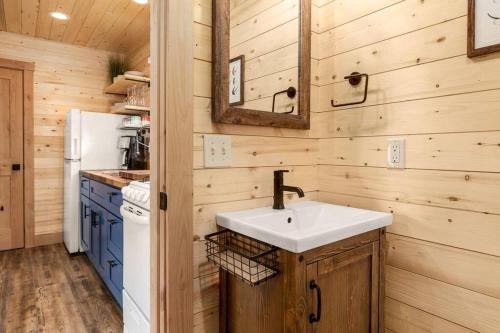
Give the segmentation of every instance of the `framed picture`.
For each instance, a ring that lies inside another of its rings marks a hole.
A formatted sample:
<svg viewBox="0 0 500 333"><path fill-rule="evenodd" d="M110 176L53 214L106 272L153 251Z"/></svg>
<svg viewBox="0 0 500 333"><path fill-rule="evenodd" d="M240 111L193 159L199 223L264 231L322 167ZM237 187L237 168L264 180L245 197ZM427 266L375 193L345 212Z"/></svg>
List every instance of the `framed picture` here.
<svg viewBox="0 0 500 333"><path fill-rule="evenodd" d="M230 60L229 64L230 68L229 75L229 105L232 106L244 105L244 90L245 56L241 55Z"/></svg>
<svg viewBox="0 0 500 333"><path fill-rule="evenodd" d="M473 57L483 55L494 52L500 51L500 0L469 0L468 19L468 56Z"/></svg>

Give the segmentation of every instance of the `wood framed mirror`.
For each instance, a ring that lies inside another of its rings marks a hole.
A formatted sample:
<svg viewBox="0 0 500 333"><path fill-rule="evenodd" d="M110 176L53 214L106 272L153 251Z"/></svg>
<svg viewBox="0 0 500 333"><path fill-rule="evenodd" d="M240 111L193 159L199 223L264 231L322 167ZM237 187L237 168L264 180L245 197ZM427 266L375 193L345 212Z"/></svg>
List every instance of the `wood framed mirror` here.
<svg viewBox="0 0 500 333"><path fill-rule="evenodd" d="M214 122L221 123L301 129L310 129L311 18L311 0L283 0L279 1L245 0L213 0L213 44L212 87L213 105L212 118Z"/></svg>

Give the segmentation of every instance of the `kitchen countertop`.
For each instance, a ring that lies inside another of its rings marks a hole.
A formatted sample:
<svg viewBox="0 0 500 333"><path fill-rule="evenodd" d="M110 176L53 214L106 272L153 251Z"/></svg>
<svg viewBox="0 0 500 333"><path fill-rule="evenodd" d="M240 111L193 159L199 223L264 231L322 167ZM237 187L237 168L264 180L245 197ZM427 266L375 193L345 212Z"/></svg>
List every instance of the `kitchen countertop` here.
<svg viewBox="0 0 500 333"><path fill-rule="evenodd" d="M120 170L94 170L92 171L80 171L80 175L103 183L115 187L120 188L120 189L126 186L134 180L124 178L119 175ZM144 171L138 171L139 173L144 174ZM129 173L133 173L133 171L128 170Z"/></svg>

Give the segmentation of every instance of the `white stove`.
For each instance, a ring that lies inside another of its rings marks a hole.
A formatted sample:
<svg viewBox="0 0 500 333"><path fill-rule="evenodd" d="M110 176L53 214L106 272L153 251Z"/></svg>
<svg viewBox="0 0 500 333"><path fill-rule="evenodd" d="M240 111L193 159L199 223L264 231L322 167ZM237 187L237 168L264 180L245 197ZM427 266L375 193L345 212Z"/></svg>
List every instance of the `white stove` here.
<svg viewBox="0 0 500 333"><path fill-rule="evenodd" d="M124 200L120 210L123 217L124 231L124 241L123 284L124 288L123 295L123 310L124 332L135 333L150 332L150 326L150 214L150 182L131 182L130 185L122 189L123 199Z"/></svg>
<svg viewBox="0 0 500 333"><path fill-rule="evenodd" d="M129 203L139 207L148 211L150 210L150 182L140 182L134 181L127 186L122 189L123 199Z"/></svg>

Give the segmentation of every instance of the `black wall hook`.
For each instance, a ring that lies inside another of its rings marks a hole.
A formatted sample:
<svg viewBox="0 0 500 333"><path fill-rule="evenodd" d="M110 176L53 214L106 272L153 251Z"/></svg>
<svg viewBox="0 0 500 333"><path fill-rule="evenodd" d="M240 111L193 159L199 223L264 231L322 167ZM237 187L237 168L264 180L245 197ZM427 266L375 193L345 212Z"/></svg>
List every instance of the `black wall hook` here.
<svg viewBox="0 0 500 333"><path fill-rule="evenodd" d="M337 107L361 104L365 102L367 98L368 86L369 77L367 73L362 74L358 72L353 72L349 75L344 77L344 79L348 80L349 83L354 87L360 84L362 80L363 76L365 79L365 84L364 95L363 100L356 102L347 103L339 104L335 104L335 100L331 100L331 103L332 107Z"/></svg>
<svg viewBox="0 0 500 333"><path fill-rule="evenodd" d="M275 102L276 96L282 94L286 93L289 98L292 99L296 96L297 92L296 88L294 87L290 87L285 90L278 92L273 95L272 111L274 114L275 110ZM291 107L293 108L289 111L284 112L282 113L289 114L294 112L294 106Z"/></svg>

